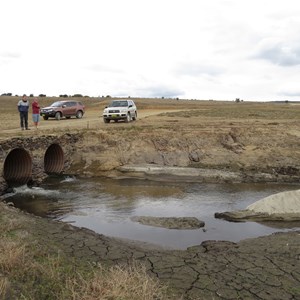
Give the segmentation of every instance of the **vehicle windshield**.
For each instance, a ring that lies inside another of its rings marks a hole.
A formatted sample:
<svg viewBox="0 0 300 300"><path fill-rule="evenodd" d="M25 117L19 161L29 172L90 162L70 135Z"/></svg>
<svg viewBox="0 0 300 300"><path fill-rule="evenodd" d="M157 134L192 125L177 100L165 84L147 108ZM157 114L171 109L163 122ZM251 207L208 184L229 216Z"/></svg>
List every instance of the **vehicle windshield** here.
<svg viewBox="0 0 300 300"><path fill-rule="evenodd" d="M108 107L126 107L128 106L128 102L126 101L112 101L109 105Z"/></svg>
<svg viewBox="0 0 300 300"><path fill-rule="evenodd" d="M62 107L63 103L64 102L58 101L56 103L55 101L52 105L51 103L51 107Z"/></svg>

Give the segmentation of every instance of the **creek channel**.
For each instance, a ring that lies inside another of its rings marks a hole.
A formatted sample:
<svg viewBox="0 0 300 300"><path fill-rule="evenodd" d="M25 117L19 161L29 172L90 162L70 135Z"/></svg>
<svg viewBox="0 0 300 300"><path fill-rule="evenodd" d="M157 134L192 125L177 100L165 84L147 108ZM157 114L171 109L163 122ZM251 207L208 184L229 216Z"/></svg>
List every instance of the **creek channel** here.
<svg viewBox="0 0 300 300"><path fill-rule="evenodd" d="M50 177L39 187L29 188L25 186L14 188L14 193L7 194L3 197L5 202L11 202L17 207L23 210L36 215L66 222L78 227L84 227L108 236L155 244L161 247L177 249L185 249L190 246L197 245L206 240L224 240L236 242L242 239L270 234L278 231L299 230L300 223L266 223L246 222L236 223L214 218L214 213L244 209L249 205L269 195L284 191L299 189L300 185L282 184L213 184L155 181L135 179L85 178L66 176ZM205 222L205 227L198 229L181 230L156 227L141 224L130 220L134 216L177 217L195 217Z"/></svg>

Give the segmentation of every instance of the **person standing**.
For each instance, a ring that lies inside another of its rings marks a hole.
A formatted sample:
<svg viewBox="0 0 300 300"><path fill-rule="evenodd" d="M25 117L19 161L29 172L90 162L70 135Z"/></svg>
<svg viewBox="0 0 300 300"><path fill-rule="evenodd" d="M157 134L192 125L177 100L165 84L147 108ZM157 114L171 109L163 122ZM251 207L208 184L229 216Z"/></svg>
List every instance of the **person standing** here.
<svg viewBox="0 0 300 300"><path fill-rule="evenodd" d="M30 130L28 127L28 116L29 106L29 102L27 99L27 97L25 93L22 98L18 103L18 110L20 114L20 125L22 130L27 129L25 130Z"/></svg>
<svg viewBox="0 0 300 300"><path fill-rule="evenodd" d="M35 97L34 100L32 104L32 117L35 128L38 129L39 120L40 114L40 107L38 101L37 97L36 99Z"/></svg>

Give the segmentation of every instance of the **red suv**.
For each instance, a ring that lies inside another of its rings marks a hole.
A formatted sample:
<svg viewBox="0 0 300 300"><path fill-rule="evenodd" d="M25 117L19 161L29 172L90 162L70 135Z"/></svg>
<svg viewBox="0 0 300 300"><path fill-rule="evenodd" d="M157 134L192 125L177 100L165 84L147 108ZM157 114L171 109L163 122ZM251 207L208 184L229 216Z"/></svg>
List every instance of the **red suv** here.
<svg viewBox="0 0 300 300"><path fill-rule="evenodd" d="M40 115L45 119L43 120L48 120L48 118L56 118L54 119L59 120L63 117L70 118L74 116L79 119L82 118L85 112L85 107L81 102L77 101L57 101L50 105L50 106L42 108L40 111Z"/></svg>

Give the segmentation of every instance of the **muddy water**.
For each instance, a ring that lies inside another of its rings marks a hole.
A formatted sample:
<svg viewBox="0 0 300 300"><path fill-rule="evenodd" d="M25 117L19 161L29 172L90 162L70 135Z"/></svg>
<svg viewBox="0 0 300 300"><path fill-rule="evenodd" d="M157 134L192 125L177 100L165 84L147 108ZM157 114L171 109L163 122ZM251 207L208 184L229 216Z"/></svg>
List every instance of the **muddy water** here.
<svg viewBox="0 0 300 300"><path fill-rule="evenodd" d="M264 225L254 222L234 223L214 218L214 213L246 208L250 204L269 195L282 191L300 189L300 185L242 184L212 184L161 182L131 179L115 180L103 178L92 178L86 179L71 177L51 177L41 187L37 188L20 187L15 189L15 193L7 194L4 200L8 202L13 202L17 207L40 216L56 219L73 224L74 226L85 227L105 235L152 243L165 247L181 249L198 244L205 240L221 240L238 241L242 239L269 234L273 232L299 229L299 224L280 224ZM205 222L205 228L191 230L176 230L147 226L131 221L131 216L185 217L195 217Z"/></svg>

